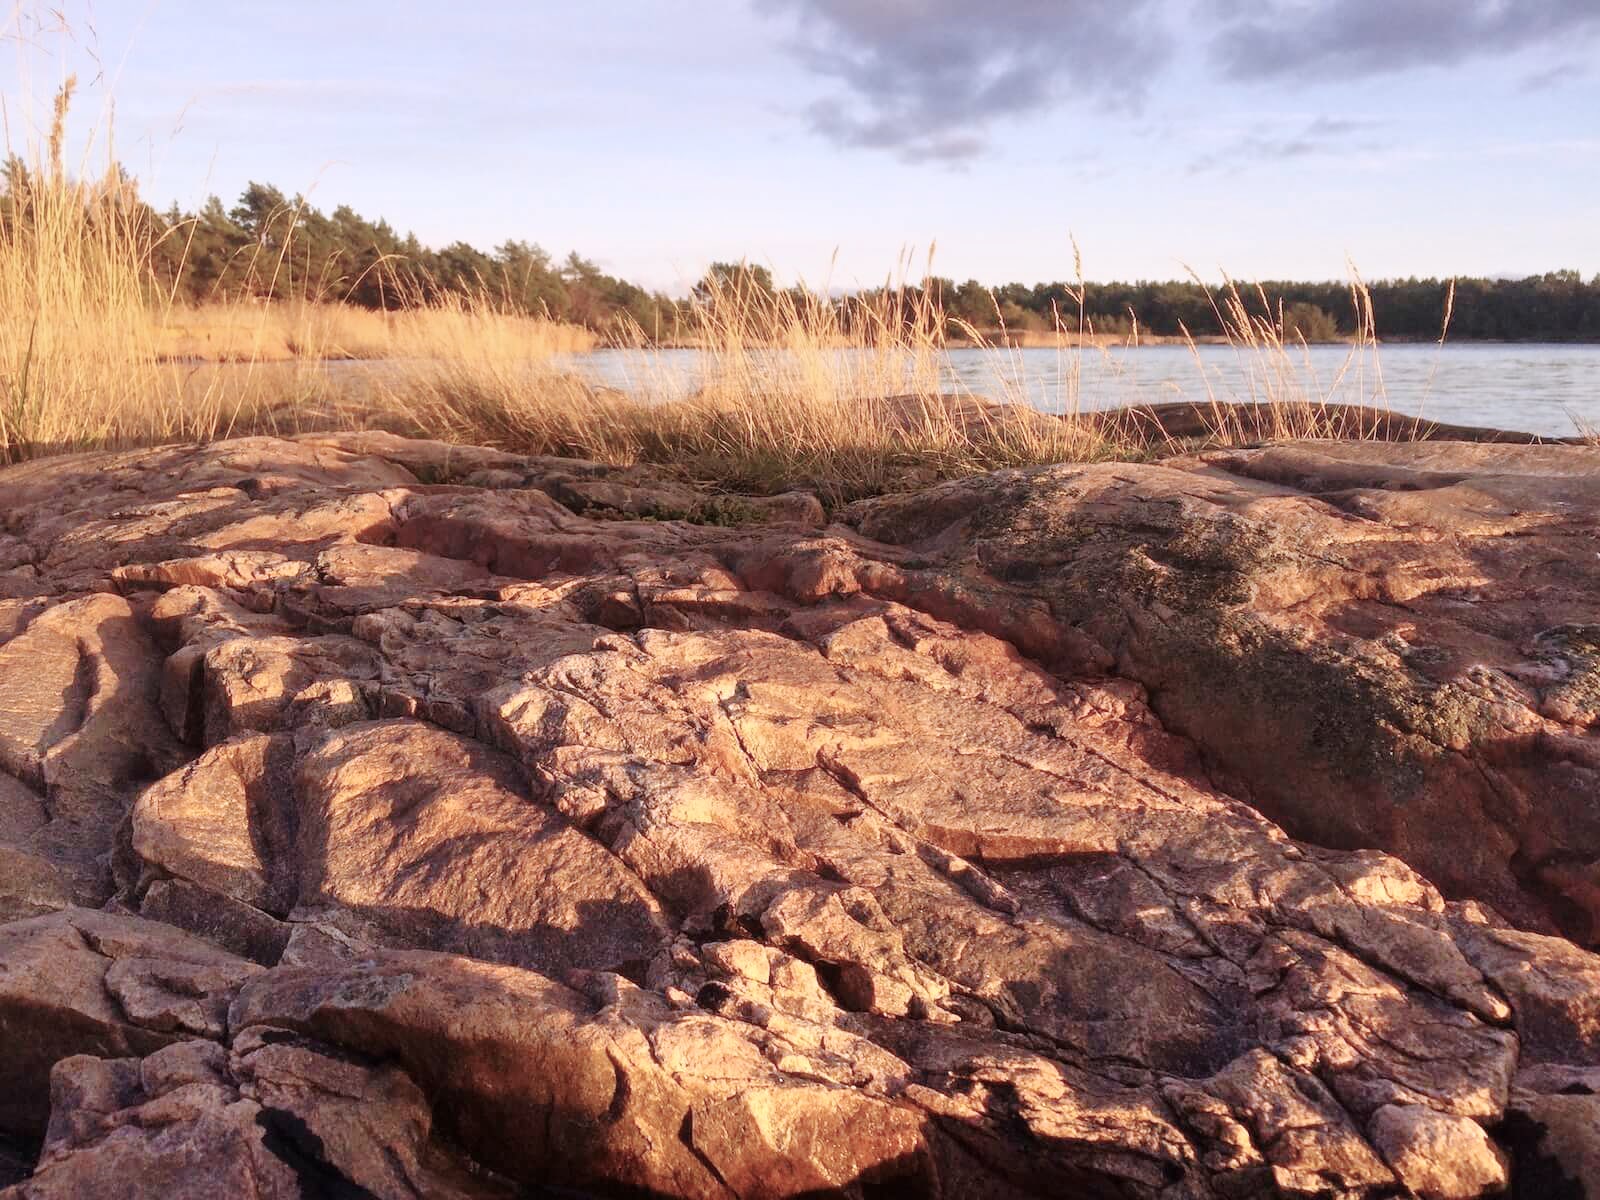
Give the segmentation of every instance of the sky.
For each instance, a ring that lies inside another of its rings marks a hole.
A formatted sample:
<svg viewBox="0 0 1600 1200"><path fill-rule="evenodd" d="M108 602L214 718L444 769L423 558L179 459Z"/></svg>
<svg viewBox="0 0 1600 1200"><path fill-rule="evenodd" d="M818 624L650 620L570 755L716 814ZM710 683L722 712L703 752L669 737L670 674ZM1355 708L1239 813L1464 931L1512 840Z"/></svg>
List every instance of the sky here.
<svg viewBox="0 0 1600 1200"><path fill-rule="evenodd" d="M715 259L766 263L781 280L844 288L881 282L905 262L920 276L931 246L936 274L993 283L1073 278L1075 238L1087 279L1217 278L1312 279L1422 275L1520 275L1565 268L1600 274L1600 0L611 0L581 3L412 0L21 0L6 18L0 64L7 136L14 146L37 134L63 73L79 76L72 130L77 151L114 131L114 152L158 205L235 197L251 179L387 220L431 245L528 239L561 256L572 249L645 286L680 292Z"/></svg>

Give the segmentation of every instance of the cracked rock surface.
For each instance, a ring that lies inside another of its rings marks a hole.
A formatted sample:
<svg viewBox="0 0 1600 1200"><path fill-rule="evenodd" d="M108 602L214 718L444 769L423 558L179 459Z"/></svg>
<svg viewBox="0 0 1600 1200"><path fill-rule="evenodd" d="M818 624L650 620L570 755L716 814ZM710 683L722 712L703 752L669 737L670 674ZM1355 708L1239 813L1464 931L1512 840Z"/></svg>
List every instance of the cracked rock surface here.
<svg viewBox="0 0 1600 1200"><path fill-rule="evenodd" d="M1150 1198L1600 1196L1600 696L1600 450L1573 446L1298 443L1164 461L1004 472L825 513L811 496L727 497L592 464L359 434L52 458L0 474L0 1197L860 1196Z"/></svg>

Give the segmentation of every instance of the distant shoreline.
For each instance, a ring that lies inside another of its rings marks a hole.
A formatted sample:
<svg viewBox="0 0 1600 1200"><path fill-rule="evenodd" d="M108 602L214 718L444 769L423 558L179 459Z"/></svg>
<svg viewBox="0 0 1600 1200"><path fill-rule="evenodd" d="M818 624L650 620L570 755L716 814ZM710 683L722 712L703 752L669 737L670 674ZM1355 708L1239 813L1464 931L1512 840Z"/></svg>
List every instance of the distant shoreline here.
<svg viewBox="0 0 1600 1200"><path fill-rule="evenodd" d="M1057 334L1028 331L1024 333L1009 332L1003 339L998 333L981 341L951 335L944 344L946 349L1133 349L1196 346L1225 346L1231 344L1225 335L1207 335L1188 338L1170 335L1141 335L1137 340L1115 335L1090 335L1081 337L1075 333ZM1600 346L1600 338L1537 339L1448 338L1443 344L1445 348L1472 346ZM664 339L644 345L598 345L594 349L651 351L707 350L715 347L693 339ZM1380 337L1376 340L1378 347L1438 345L1437 337ZM1309 340L1304 343L1307 347L1342 346L1355 347L1360 344L1353 335L1331 340ZM1298 348L1301 343L1295 342L1284 347L1291 352Z"/></svg>
<svg viewBox="0 0 1600 1200"><path fill-rule="evenodd" d="M1213 335L1188 339L1169 336L1140 337L1137 342L1125 338L1037 335L1023 339L1013 335L1010 340L977 341L953 337L944 344L946 350L1119 350L1166 349L1189 346L1228 346L1228 338ZM295 354L278 345L259 350L254 357L231 350L215 353L199 347L182 352L157 354L157 362L167 365L192 366L218 366L283 365L293 363L351 364L396 361L397 355L346 352ZM598 351L646 353L689 351L714 352L716 348L704 342L682 339L635 345L595 345L558 351L557 358L581 358ZM1457 339L1444 342L1443 348L1511 346L1538 347L1600 346L1600 339L1539 340ZM1436 339L1411 338L1378 339L1377 348L1436 345ZM1342 347L1361 348L1353 338L1333 341L1307 341L1306 348ZM858 346L839 344L839 350L861 350ZM1284 347L1292 355L1301 344Z"/></svg>

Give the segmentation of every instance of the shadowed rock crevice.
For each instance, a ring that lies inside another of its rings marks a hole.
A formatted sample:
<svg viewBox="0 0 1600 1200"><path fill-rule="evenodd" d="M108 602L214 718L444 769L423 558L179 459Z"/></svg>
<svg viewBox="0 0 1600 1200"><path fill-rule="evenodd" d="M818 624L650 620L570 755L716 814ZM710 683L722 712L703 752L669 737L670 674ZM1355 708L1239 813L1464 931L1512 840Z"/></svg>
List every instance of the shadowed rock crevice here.
<svg viewBox="0 0 1600 1200"><path fill-rule="evenodd" d="M1584 447L1293 445L1154 463L1006 472L852 506L833 526L799 498L738 505L587 465L355 434L91 457L0 473L31 599L0 602L0 660L24 682L0 796L0 1018L33 1040L0 1045L0 1136L44 1142L24 1198L101 1193L113 1177L165 1188L179 1162L206 1163L208 1193L494 1196L552 1186L594 1195L757 1196L1476 1197L1588 1171L1600 1046L1600 961L1579 946L1594 912L1596 742L1589 706L1597 458Z"/></svg>
<svg viewBox="0 0 1600 1200"><path fill-rule="evenodd" d="M38 1146L17 1139L0 1137L0 1189L6 1188L25 1179L31 1174L38 1155Z"/></svg>
<svg viewBox="0 0 1600 1200"><path fill-rule="evenodd" d="M293 1172L295 1186L302 1195L324 1200L374 1200L373 1193L355 1184L327 1163L325 1146L304 1120L293 1113L275 1109L260 1109L254 1118L262 1131L262 1146Z"/></svg>

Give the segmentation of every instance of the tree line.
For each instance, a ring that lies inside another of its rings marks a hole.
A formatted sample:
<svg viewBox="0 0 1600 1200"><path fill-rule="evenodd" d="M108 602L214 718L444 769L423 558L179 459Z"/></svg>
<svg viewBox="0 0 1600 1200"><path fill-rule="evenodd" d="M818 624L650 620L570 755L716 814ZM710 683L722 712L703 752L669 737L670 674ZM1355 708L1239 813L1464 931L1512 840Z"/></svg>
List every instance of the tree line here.
<svg viewBox="0 0 1600 1200"><path fill-rule="evenodd" d="M1239 287L1239 294L1252 312L1280 319L1287 331L1315 342L1350 337L1363 327L1367 303L1379 337L1391 340L1435 340L1447 329L1450 340L1553 341L1600 341L1600 274L1586 281L1577 270L1561 270L1519 279L1456 278L1411 278L1383 280L1364 285L1365 294L1343 282L1268 281ZM1231 288L1188 281L1010 284L991 289L971 280L959 284L947 279L929 280L946 314L982 329L1002 324L1011 329L1078 328L1081 319L1103 333L1209 336L1221 334Z"/></svg>
<svg viewBox="0 0 1600 1200"><path fill-rule="evenodd" d="M186 211L175 204L159 212L140 196L137 182L119 167L94 181L69 181L58 164L39 169L12 155L0 168L0 248L21 252L46 223L71 226L105 253L128 254L146 269L153 297L187 304L298 299L345 303L369 309L398 309L435 303L452 295L484 299L498 307L580 324L604 332L631 322L648 331L654 329L664 311L675 311L672 301L605 272L575 251L559 261L535 243L511 239L487 252L460 240L435 250L382 219L371 220L343 204L329 212L267 184L251 182L231 206L213 194L196 210Z"/></svg>
<svg viewBox="0 0 1600 1200"><path fill-rule="evenodd" d="M487 251L461 241L433 249L381 219L369 219L343 204L329 212L269 185L251 182L231 207L212 195L195 211L152 209L125 173L114 171L108 179L81 191L92 211L88 226L114 218L146 243L153 287L166 297L189 302L313 298L384 310L434 303L451 295L480 297L508 309L580 324L602 333L668 337L691 322L691 306L730 293L792 310L851 301L778 288L764 265L714 262L686 300L678 300L607 273L576 251L559 260L533 242L511 239ZM1520 279L1392 279L1369 284L1363 297L1341 282L1270 281L1240 290L1251 309L1280 325L1284 334L1322 342L1350 336L1362 328L1366 302L1379 336L1389 340L1437 339L1448 317L1451 340L1600 341L1600 280L1566 269ZM931 276L914 285L858 292L850 300L903 310L909 322L940 311L952 331L1021 332L1089 327L1099 334L1209 337L1223 334L1230 289L1191 281L1009 283L995 286ZM14 157L0 171L0 237L16 238L25 228L42 178Z"/></svg>
<svg viewBox="0 0 1600 1200"><path fill-rule="evenodd" d="M1435 340L1447 332L1451 340L1526 341L1600 341L1600 274L1587 281L1574 269L1521 278L1405 278L1372 283L1272 281L1248 285L1209 285L1194 281L1008 283L995 287L970 279L959 284L947 277L928 277L916 284L864 290L852 296L877 313L897 307L909 325L936 311L957 335L967 329L983 334L1086 330L1115 336L1222 337L1233 320L1231 302L1241 303L1251 316L1268 319L1288 340L1333 341L1356 336L1368 323L1386 340ZM779 290L766 266L718 261L694 287L692 296L701 302L716 294L770 297L799 309L810 297L801 288Z"/></svg>
<svg viewBox="0 0 1600 1200"><path fill-rule="evenodd" d="M218 300L307 298L341 302L372 309L396 309L434 303L451 294L480 297L513 311L541 314L605 332L628 321L650 330L669 300L601 270L595 263L574 251L559 261L535 243L511 239L487 252L461 240L434 250L381 219L371 220L342 204L327 214L301 197L290 198L271 185L250 183L231 208L212 195L197 212L182 212L176 205L153 218L155 273L177 298L196 304Z"/></svg>

